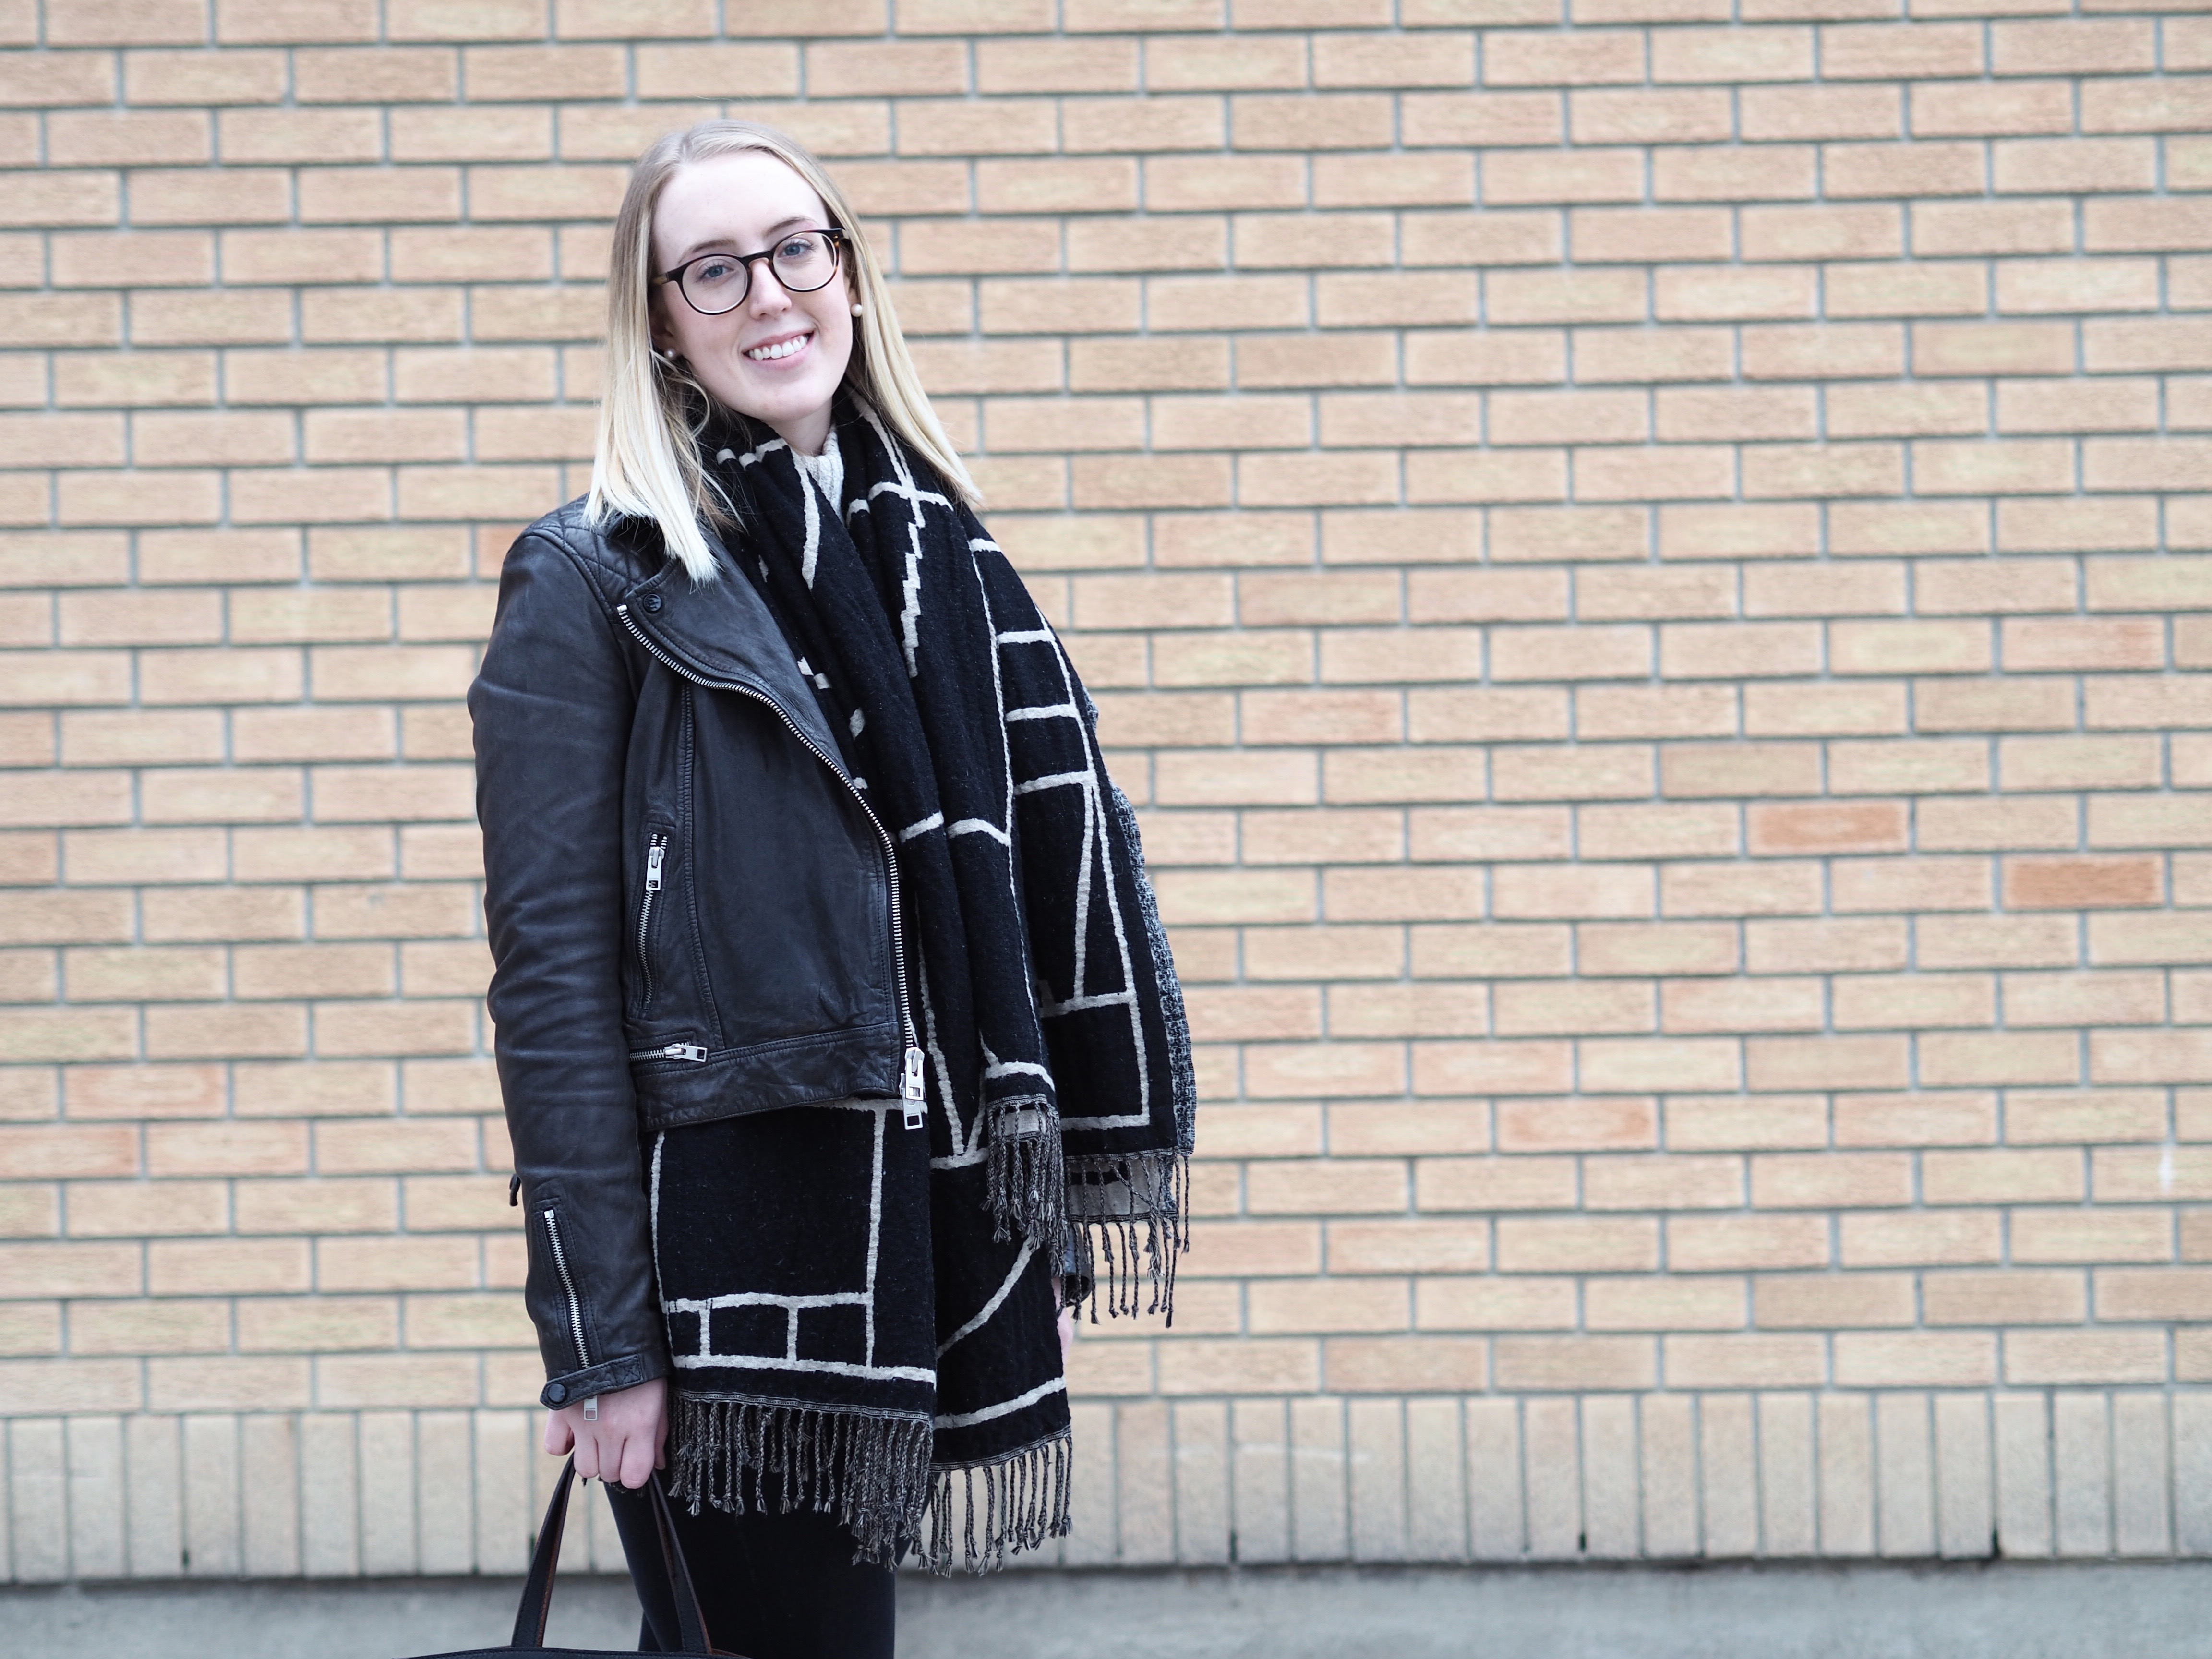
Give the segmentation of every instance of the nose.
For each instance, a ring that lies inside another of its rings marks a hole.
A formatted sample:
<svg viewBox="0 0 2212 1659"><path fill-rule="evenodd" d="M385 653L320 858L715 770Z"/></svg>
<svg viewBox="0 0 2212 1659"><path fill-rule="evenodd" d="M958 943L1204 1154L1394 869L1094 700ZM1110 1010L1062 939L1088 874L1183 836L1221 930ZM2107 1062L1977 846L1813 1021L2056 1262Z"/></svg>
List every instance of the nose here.
<svg viewBox="0 0 2212 1659"><path fill-rule="evenodd" d="M751 264L747 307L757 315L766 315L791 306L790 295L774 275L772 264L765 256Z"/></svg>

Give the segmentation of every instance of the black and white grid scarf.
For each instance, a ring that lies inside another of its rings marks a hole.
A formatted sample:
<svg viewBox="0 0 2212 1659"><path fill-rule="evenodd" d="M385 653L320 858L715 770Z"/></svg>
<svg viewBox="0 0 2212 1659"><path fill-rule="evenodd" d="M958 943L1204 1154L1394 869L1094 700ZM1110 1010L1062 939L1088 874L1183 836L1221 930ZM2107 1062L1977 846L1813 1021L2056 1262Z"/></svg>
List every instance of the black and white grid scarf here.
<svg viewBox="0 0 2212 1659"><path fill-rule="evenodd" d="M840 742L854 782L896 843L908 939L908 995L926 1058L927 1131L907 1130L898 1101L860 1098L668 1131L653 1149L654 1244L675 1370L672 1457L679 1493L727 1509L800 1504L839 1514L869 1558L886 1561L915 1546L935 1571L951 1570L957 1525L969 1569L987 1568L1068 1528L1069 1413L1055 1328L1054 1275L1065 1275L1066 1299L1113 1313L1170 1309L1176 1255L1187 1243L1187 1172L1195 1100L1188 1024L1128 801L1107 775L1094 730L1097 713L1050 625L982 525L862 400L838 394L830 464L808 471L768 428L726 415L706 430L702 459L741 520L732 556L762 592Z"/></svg>

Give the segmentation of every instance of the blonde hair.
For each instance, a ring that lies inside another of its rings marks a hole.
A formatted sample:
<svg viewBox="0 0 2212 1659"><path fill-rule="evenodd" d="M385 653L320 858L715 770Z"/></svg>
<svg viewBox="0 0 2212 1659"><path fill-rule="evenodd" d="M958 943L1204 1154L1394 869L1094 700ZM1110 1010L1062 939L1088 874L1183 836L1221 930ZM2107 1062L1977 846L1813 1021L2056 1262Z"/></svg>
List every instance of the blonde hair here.
<svg viewBox="0 0 2212 1659"><path fill-rule="evenodd" d="M737 528L735 508L703 471L696 440L714 405L711 396L687 370L657 356L651 345L652 217L668 179L688 163L743 151L763 151L783 161L819 195L835 227L846 230L847 272L862 304L843 385L872 405L886 427L927 460L951 494L975 508L981 498L929 404L896 318L884 279L849 205L818 160L793 139L771 126L717 118L665 136L645 151L632 173L614 228L608 298L607 361L586 518L595 525L625 517L655 521L670 551L696 583L714 580L718 568L702 527L702 520L725 533Z"/></svg>

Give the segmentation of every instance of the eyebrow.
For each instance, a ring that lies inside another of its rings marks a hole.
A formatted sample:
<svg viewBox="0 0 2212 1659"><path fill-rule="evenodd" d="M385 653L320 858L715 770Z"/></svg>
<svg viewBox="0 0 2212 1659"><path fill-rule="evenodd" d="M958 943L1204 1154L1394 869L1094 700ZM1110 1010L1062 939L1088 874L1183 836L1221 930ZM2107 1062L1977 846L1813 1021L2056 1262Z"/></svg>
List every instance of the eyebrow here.
<svg viewBox="0 0 2212 1659"><path fill-rule="evenodd" d="M721 236L702 240L685 250L676 263L680 265L704 252L723 246L735 246L735 239ZM767 228L768 240L773 244L779 233L789 227L810 222L810 216L794 216L781 218Z"/></svg>

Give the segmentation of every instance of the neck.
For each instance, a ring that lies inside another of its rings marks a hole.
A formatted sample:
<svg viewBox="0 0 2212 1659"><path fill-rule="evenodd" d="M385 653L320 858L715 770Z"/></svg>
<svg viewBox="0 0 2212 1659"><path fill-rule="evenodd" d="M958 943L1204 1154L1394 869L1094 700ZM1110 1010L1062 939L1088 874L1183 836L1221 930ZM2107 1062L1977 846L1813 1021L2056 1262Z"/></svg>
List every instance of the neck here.
<svg viewBox="0 0 2212 1659"><path fill-rule="evenodd" d="M830 406L826 405L790 422L768 422L795 453L813 456L821 454L825 449L832 422Z"/></svg>

